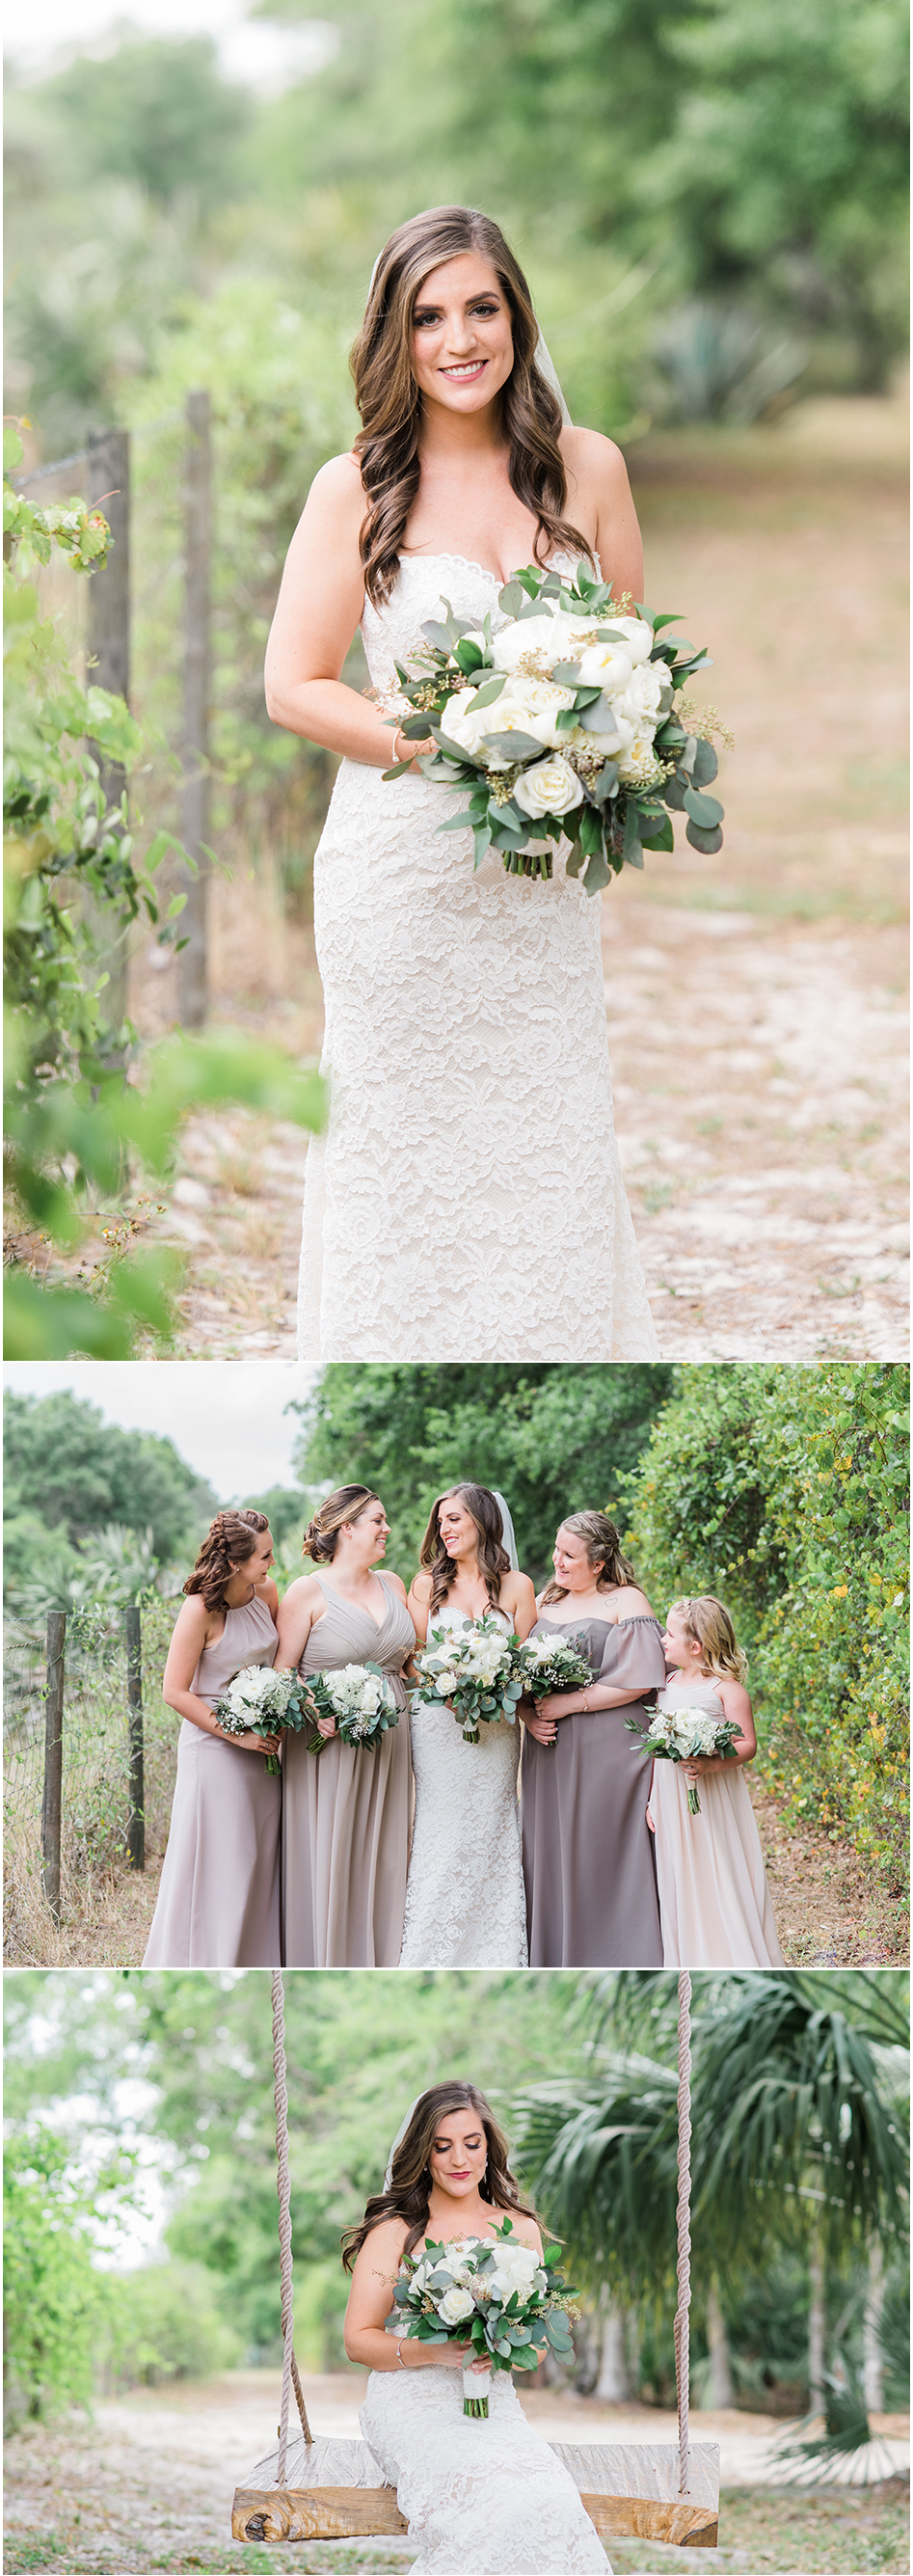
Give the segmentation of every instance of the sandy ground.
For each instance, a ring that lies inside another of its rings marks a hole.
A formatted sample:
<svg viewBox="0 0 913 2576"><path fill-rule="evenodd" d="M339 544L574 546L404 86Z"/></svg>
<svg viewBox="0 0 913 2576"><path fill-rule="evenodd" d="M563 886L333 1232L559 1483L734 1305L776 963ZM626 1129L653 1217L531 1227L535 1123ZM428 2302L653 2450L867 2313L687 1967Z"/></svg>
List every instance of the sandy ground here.
<svg viewBox="0 0 913 2576"><path fill-rule="evenodd" d="M7 2569L47 2571L47 2576L132 2576L132 2571L236 2568L356 2571L410 2565L416 2553L408 2540L253 2551L230 2541L231 2492L275 2438L279 2393L278 2372L234 2372L209 2382L145 2391L98 2406L94 2426L75 2418L63 2429L30 2428L7 2445ZM771 2490L772 2451L787 2429L762 2416L700 2414L690 2419L693 2440L719 2442L721 2458L721 2565L741 2568L905 2567L901 2480L909 2460L909 2423L903 2418L877 2418L878 2440L850 2485L805 2499ZM606 2408L592 2401L524 2392L524 2410L545 2439L674 2441L674 2416L644 2407ZM326 2435L356 2434L361 2375L304 2380L314 2430ZM628 2542L611 2546L615 2564L635 2571L678 2563L678 2553ZM833 2539L865 2541L865 2552L834 2554ZM737 2544L740 2524L749 2519L757 2542L747 2550ZM791 2554L779 2554L780 2525L791 2526ZM809 2526L828 2542L807 2555Z"/></svg>
<svg viewBox="0 0 913 2576"><path fill-rule="evenodd" d="M664 1357L697 1359L904 1356L906 1348L905 692L903 408L899 402L803 405L776 429L651 440L628 460L645 532L650 602L687 607L688 630L715 658L697 693L718 705L737 742L720 764L726 845L712 860L680 843L673 858L653 854L642 877L626 872L602 898L606 992L620 1147ZM241 1114L190 1121L172 1205L152 1226L189 1255L178 1347L183 1356L291 1356L305 1137ZM308 923L282 919L271 877L241 874L213 886L213 1015L270 1035L308 1061L320 1051L320 990ZM171 974L153 975L145 949L135 958L132 1008L149 1036L170 1023Z"/></svg>

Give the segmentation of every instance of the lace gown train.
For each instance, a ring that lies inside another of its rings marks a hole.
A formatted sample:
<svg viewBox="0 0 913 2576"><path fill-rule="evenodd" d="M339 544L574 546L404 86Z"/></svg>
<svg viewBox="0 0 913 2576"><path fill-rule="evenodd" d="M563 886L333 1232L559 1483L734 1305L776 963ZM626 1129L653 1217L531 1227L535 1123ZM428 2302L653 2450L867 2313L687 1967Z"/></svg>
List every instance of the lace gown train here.
<svg viewBox="0 0 913 2576"><path fill-rule="evenodd" d="M332 1082L330 1128L308 1153L299 1300L299 1354L304 1361L611 1361L659 1356L614 1136L598 901L567 877L560 853L549 885L509 877L491 853L474 874L470 834L436 829L466 798L413 774L385 784L378 769L344 760L314 864L315 939L327 1010L323 1068ZM405 663L423 646L422 622L442 612L442 595L460 616L502 624L496 575L457 556L403 557L391 597L380 612L366 602L361 630L373 684L388 710L397 704L396 658Z"/></svg>
<svg viewBox="0 0 913 2576"><path fill-rule="evenodd" d="M566 2576L611 2576L605 2552L569 2474L527 2422L508 2374L494 2374L487 2421L463 2415L462 2373L455 2368L433 2368L371 2374L360 2417L361 2430L386 2478L396 2486L399 2506L420 2549L412 2576Z"/></svg>
<svg viewBox="0 0 913 2576"><path fill-rule="evenodd" d="M481 1727L479 1745L466 1744L457 1721L443 1705L414 1703L410 1719L416 1803L407 1883L402 1968L500 1967L509 1969L527 1966L526 1917L517 1789L521 1727L500 1721ZM464 1614L443 1603L433 1618L434 1631L460 1629ZM509 1629L505 1613L496 1613Z"/></svg>

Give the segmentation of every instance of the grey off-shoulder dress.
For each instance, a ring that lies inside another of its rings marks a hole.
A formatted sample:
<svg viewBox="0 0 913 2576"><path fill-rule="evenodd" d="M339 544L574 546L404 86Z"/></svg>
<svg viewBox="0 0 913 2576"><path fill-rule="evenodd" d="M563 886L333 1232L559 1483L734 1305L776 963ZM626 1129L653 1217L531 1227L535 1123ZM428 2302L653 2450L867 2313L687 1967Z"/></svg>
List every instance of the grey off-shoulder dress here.
<svg viewBox="0 0 913 2576"><path fill-rule="evenodd" d="M245 1750L185 1719L180 1727L176 1782L167 1848L144 1967L267 1967L280 1963L279 1887L281 1778L267 1773L265 1754ZM278 1642L277 1631L267 1604L256 1595L248 1604L226 1609L223 1635L202 1653L190 1688L211 1707L235 1674L248 1665L273 1665Z"/></svg>
<svg viewBox="0 0 913 2576"><path fill-rule="evenodd" d="M331 1737L318 1757L309 1753L304 1733L288 1733L283 1754L283 1958L292 1968L397 1967L402 1943L412 1788L408 1715L402 1668L415 1646L415 1631L404 1602L379 1575L387 1606L382 1624L335 1592L321 1567L320 1582L328 1607L310 1631L298 1669L301 1677L350 1663L376 1662L390 1676L400 1710L399 1723L384 1734L376 1751L352 1748Z"/></svg>
<svg viewBox="0 0 913 2576"><path fill-rule="evenodd" d="M596 1617L561 1621L540 1616L531 1633L581 1637L595 1680L630 1692L625 1703L560 1719L555 1748L543 1747L524 1729L521 1775L521 1801L530 1967L589 1966L662 1966L663 1952L650 1831L645 1818L652 1766L624 1724L633 1715L644 1717L642 1698L665 1683L665 1665L659 1626L652 1616L641 1615L618 1623Z"/></svg>

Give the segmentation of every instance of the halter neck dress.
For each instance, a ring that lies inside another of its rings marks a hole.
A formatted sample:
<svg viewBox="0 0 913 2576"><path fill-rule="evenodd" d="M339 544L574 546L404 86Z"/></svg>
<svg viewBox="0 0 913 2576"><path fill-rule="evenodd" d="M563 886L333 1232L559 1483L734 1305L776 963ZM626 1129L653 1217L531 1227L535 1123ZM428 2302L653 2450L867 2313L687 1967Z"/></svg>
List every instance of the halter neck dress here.
<svg viewBox="0 0 913 2576"><path fill-rule="evenodd" d="M615 1140L600 935L603 904L567 875L563 842L548 884L507 875L496 852L474 869L471 831L437 828L465 806L465 794L411 772L386 782L379 767L343 759L314 863L315 942L325 1001L324 1071L331 1083L329 1128L308 1149L299 1298L299 1357L313 1365L334 1361L611 1361L659 1357ZM402 555L391 593L381 608L366 600L360 629L374 690L385 715L409 713L395 670L425 649L423 622L452 610L475 625L504 625L498 574L457 554ZM555 555L557 568L574 571L571 557Z"/></svg>
<svg viewBox="0 0 913 2576"><path fill-rule="evenodd" d="M524 1728L521 1776L521 1798L530 1966L660 1966L663 1959L652 1838L645 1818L651 1767L624 1723L632 1716L644 1719L643 1699L663 1684L665 1664L658 1622L643 1614L617 1622L595 1616L559 1621L543 1613L530 1633L581 1637L594 1680L628 1691L624 1704L571 1714L559 1721L556 1746L543 1748Z"/></svg>
<svg viewBox="0 0 913 2576"><path fill-rule="evenodd" d="M699 1775L700 1814L692 1815L688 1809L685 1767L662 1760L655 1762L650 1804L654 1819L664 1965L691 1968L747 1968L785 1965L777 1934L760 1841L743 1765L723 1760L710 1772ZM711 1677L671 1678L659 1694L658 1706L662 1711L699 1707L720 1718L724 1711Z"/></svg>
<svg viewBox="0 0 913 2576"><path fill-rule="evenodd" d="M305 1733L288 1733L283 1753L283 1959L291 1968L396 1967L399 1961L403 1925L412 1790L408 1711L401 1670L415 1646L415 1631L404 1602L378 1574L387 1609L381 1623L337 1592L321 1566L318 1574L327 1609L310 1630L298 1668L300 1677L352 1663L375 1662L390 1676L400 1712L399 1723L384 1734L376 1751L353 1748L332 1737L318 1757L308 1752Z"/></svg>
<svg viewBox="0 0 913 2576"><path fill-rule="evenodd" d="M184 1719L179 1732L176 1782L167 1847L144 1967L267 1967L280 1963L279 1883L281 1778L267 1773L265 1754L249 1751ZM225 1608L223 1633L202 1654L189 1688L211 1707L238 1671L249 1665L273 1665L279 1638L268 1606L256 1593L248 1604Z"/></svg>

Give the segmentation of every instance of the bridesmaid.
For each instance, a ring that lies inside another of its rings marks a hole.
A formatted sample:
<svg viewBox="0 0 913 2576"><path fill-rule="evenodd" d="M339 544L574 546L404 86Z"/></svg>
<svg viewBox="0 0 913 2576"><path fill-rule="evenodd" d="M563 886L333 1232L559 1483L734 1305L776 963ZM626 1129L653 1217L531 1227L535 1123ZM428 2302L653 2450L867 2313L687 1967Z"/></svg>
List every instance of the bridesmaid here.
<svg viewBox="0 0 913 2576"><path fill-rule="evenodd" d="M687 1765L656 1761L647 1820L654 1825L665 1966L740 1968L785 1965L778 1940L758 1829L743 1769L757 1750L751 1700L745 1687L747 1663L725 1606L711 1595L676 1601L669 1610L663 1644L669 1677L658 1702L664 1712L695 1706L733 1721L739 1731L732 1757L702 1756ZM700 1780L701 1812L693 1817L687 1807L688 1783Z"/></svg>
<svg viewBox="0 0 913 2576"><path fill-rule="evenodd" d="M318 1721L326 1746L318 1757L308 1752L306 1734L288 1732L283 1753L283 1963L295 1967L397 1967L402 1937L410 1819L411 1771L406 1695L401 1673L416 1641L401 1578L373 1570L390 1534L382 1504L368 1488L349 1484L328 1497L312 1520L302 1546L318 1570L290 1585L279 1612L279 1668L297 1668L303 1680L315 1672L370 1661L382 1666L392 1681L400 1712L399 1724L384 1734L376 1752L339 1743L332 1718Z"/></svg>
<svg viewBox="0 0 913 2576"><path fill-rule="evenodd" d="M268 1573L273 1551L268 1519L257 1510L219 1512L200 1551L172 1637L163 1680L164 1701L181 1716L175 1789L168 1843L144 1967L266 1967L280 1962L279 1885L281 1780L267 1772L264 1756L278 1747L261 1734L225 1737L212 1712L212 1704L239 1670L253 1664L272 1666L277 1650L277 1590Z"/></svg>
<svg viewBox="0 0 913 2576"><path fill-rule="evenodd" d="M594 1672L591 1687L550 1694L535 1710L521 1706L524 1723L521 1794L530 1966L662 1966L663 1956L651 1839L645 1814L651 1767L624 1728L627 1717L642 1715L641 1701L665 1682L665 1663L658 1624L621 1551L618 1531L605 1513L589 1509L569 1516L558 1530L553 1557L556 1577L539 1598L534 1635L557 1633L579 1635Z"/></svg>

